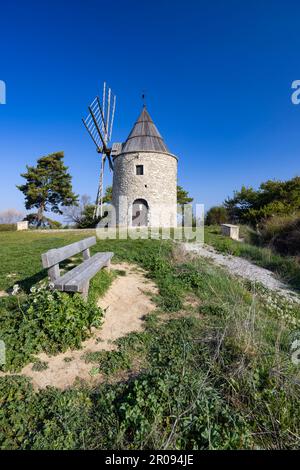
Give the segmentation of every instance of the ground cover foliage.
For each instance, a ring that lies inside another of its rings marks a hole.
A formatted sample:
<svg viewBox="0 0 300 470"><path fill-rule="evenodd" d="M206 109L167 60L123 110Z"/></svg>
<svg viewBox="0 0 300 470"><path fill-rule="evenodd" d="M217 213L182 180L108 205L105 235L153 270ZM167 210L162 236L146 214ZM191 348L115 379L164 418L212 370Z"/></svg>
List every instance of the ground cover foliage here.
<svg viewBox="0 0 300 470"><path fill-rule="evenodd" d="M117 260L138 263L158 285L157 311L145 319L145 331L131 334L117 341L118 349L85 356L85 360L91 364L91 372L102 377L102 384L92 387L80 382L64 392L51 387L36 393L25 377L9 376L0 378L0 443L2 449L191 449L298 448L300 415L299 394L299 367L291 361L291 344L297 337L300 318L299 307L295 304L288 304L263 288L250 282L238 281L206 260L188 258L170 242L157 240L127 240L123 241L98 241L95 251L115 251ZM34 234L38 246L70 243L71 234L54 236ZM21 281L28 277L23 260L12 256L15 272L22 272ZM9 249L26 252L26 246L16 246L11 238ZM37 267L38 249L33 246L33 262ZM2 274L2 283L11 282ZM1 305L8 309L7 298ZM102 292L106 289L101 280Z"/></svg>

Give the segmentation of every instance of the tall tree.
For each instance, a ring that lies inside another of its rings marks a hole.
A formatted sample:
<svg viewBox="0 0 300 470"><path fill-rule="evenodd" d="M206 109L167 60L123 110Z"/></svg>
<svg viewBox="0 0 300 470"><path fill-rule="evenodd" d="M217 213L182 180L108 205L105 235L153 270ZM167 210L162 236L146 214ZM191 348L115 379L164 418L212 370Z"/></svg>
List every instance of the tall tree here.
<svg viewBox="0 0 300 470"><path fill-rule="evenodd" d="M44 212L49 211L59 214L63 214L62 207L77 204L78 196L73 193L72 186L72 178L63 162L64 152L58 152L39 158L36 166L26 166L27 172L20 174L26 180L26 184L17 186L17 188L25 195L25 206L28 211L33 208L37 208L37 226L42 225L44 220Z"/></svg>
<svg viewBox="0 0 300 470"><path fill-rule="evenodd" d="M189 196L188 191L184 190L183 187L178 185L177 188L177 204L180 204L182 207L184 204L188 204L192 202L193 202L193 198Z"/></svg>
<svg viewBox="0 0 300 470"><path fill-rule="evenodd" d="M178 210L178 214L180 215L181 219L181 224L184 225L184 217L183 213L184 209L184 205L188 204L193 202L193 198L189 196L188 191L184 190L183 187L178 185L177 188L177 204L181 206L181 210ZM192 209L191 211L192 218L193 220Z"/></svg>

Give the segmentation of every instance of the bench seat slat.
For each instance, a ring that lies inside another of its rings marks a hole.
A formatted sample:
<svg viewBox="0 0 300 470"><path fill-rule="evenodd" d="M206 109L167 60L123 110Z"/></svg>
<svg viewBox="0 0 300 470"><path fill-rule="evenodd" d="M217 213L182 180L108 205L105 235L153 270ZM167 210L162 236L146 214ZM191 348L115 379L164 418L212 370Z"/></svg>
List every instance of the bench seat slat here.
<svg viewBox="0 0 300 470"><path fill-rule="evenodd" d="M54 287L59 290L74 292L82 292L86 284L101 268L107 264L114 254L110 252L103 252L95 254L95 255L74 268L56 280L54 282Z"/></svg>
<svg viewBox="0 0 300 470"><path fill-rule="evenodd" d="M92 257L87 260L76 266L72 269L68 271L64 274L56 279L55 278L54 284L56 288L63 288L64 284L68 282L70 280L75 277L75 275L81 272L86 267L95 262L95 258L98 258L101 253L97 253Z"/></svg>
<svg viewBox="0 0 300 470"><path fill-rule="evenodd" d="M96 244L96 237L90 237L60 248L50 250L42 255L42 263L44 268L49 268L55 265L60 263L62 261L82 252L87 249Z"/></svg>

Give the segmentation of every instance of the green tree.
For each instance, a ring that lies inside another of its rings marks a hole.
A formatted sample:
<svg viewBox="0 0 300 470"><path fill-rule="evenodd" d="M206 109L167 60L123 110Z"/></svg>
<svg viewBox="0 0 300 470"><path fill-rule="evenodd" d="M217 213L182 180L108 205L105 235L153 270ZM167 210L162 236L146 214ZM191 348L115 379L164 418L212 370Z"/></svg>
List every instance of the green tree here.
<svg viewBox="0 0 300 470"><path fill-rule="evenodd" d="M227 222L228 220L228 214L226 208L223 206L214 206L209 209L206 215L205 220L205 224L208 225L219 225Z"/></svg>
<svg viewBox="0 0 300 470"><path fill-rule="evenodd" d="M177 188L177 204L180 204L182 207L184 204L188 204L192 202L193 202L193 198L189 196L188 191L184 190L183 187L178 185Z"/></svg>
<svg viewBox="0 0 300 470"><path fill-rule="evenodd" d="M184 214L183 216L184 205L189 204L193 202L193 198L189 196L188 191L184 190L183 187L178 185L177 188L177 204L181 206L181 210L178 210L178 214L180 215L181 219L181 224L184 225ZM192 224L195 223L194 216L192 215L193 222L192 223ZM192 213L192 208L191 211Z"/></svg>
<svg viewBox="0 0 300 470"><path fill-rule="evenodd" d="M105 193L103 199L103 203L110 203L112 200L112 186L107 186L109 187L106 187Z"/></svg>
<svg viewBox="0 0 300 470"><path fill-rule="evenodd" d="M87 195L81 196L79 204L64 209L64 215L67 222L70 222L75 224L77 228L93 228L97 226L101 219L101 217L94 217L95 209L95 204L91 204L91 198ZM112 186L108 186L105 191L103 199L103 206L104 212L103 216L108 213L105 211L106 205L111 204L112 198Z"/></svg>
<svg viewBox="0 0 300 470"><path fill-rule="evenodd" d="M63 214L62 207L77 204L78 198L73 192L72 187L72 178L63 162L64 152L58 152L39 158L36 166L26 166L27 172L20 174L26 180L26 184L17 186L17 188L25 195L25 206L28 211L33 208L37 208L36 220L37 218L37 226L41 226L45 219L44 212L50 211L59 214Z"/></svg>
<svg viewBox="0 0 300 470"><path fill-rule="evenodd" d="M235 191L233 197L225 200L224 204L229 214L230 219L234 221L249 223L255 225L260 222L276 215L293 214L300 210L300 177L298 176L290 180L284 181L279 181L269 180L261 184L258 190L251 188L242 187L240 191Z"/></svg>
<svg viewBox="0 0 300 470"><path fill-rule="evenodd" d="M78 221L76 226L81 229L88 228L95 228L100 221L101 219L100 217L96 218L94 217L95 205L93 204L89 204L84 207L79 220Z"/></svg>
<svg viewBox="0 0 300 470"><path fill-rule="evenodd" d="M243 185L240 191L234 191L234 194L232 198L227 198L224 202L224 206L226 209L230 219L233 222L247 222L245 215L248 214L250 209L257 206L257 192L251 187L248 188Z"/></svg>
<svg viewBox="0 0 300 470"><path fill-rule="evenodd" d="M51 229L58 229L62 227L62 225L60 222L47 217L43 216L42 223L43 225L48 227ZM38 226L39 220L38 222L37 215L38 214L32 213L31 214L27 214L27 215L24 220L28 221L29 225L34 227Z"/></svg>

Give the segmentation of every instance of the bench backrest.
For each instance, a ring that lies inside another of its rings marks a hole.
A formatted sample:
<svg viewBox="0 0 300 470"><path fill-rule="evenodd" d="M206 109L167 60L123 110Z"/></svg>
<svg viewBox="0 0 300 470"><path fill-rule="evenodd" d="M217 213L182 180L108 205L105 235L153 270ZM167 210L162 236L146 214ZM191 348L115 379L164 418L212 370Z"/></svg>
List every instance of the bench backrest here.
<svg viewBox="0 0 300 470"><path fill-rule="evenodd" d="M91 237L82 240L78 242L73 243L64 247L56 249L52 249L42 255L42 263L44 268L50 268L71 257L87 250L92 246L96 244L96 237Z"/></svg>

